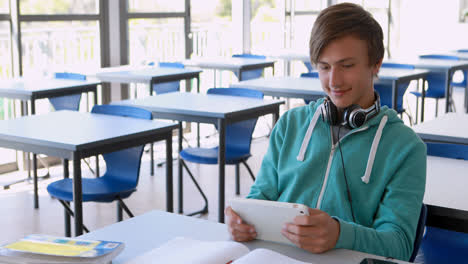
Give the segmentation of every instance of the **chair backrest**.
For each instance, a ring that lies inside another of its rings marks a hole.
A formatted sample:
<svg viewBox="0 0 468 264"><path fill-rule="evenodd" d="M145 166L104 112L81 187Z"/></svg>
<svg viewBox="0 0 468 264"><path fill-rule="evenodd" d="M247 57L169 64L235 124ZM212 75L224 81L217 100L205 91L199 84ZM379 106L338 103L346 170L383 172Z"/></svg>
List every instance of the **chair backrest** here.
<svg viewBox="0 0 468 264"><path fill-rule="evenodd" d="M406 69L415 69L415 66L410 64L393 63L389 62L383 62L381 66L381 67L385 68L389 68Z"/></svg>
<svg viewBox="0 0 468 264"><path fill-rule="evenodd" d="M52 104L55 110L67 110L78 111L80 103L81 98L81 94L72 94L74 95L61 96L59 97L49 98L50 103ZM53 75L57 79L83 80L86 80L86 76L81 74L66 72L58 72Z"/></svg>
<svg viewBox="0 0 468 264"><path fill-rule="evenodd" d="M299 76L301 77L312 78L319 78L319 76L318 72L314 71L310 71L312 72L303 73Z"/></svg>
<svg viewBox="0 0 468 264"><path fill-rule="evenodd" d="M468 234L463 232L459 232L440 228L431 226L427 226L426 229L425 234L422 240L421 245L423 260L422 258L423 263L428 264L451 263L466 263L466 259L468 248Z"/></svg>
<svg viewBox="0 0 468 264"><path fill-rule="evenodd" d="M426 142L427 150L427 155L434 156L450 158L468 160L468 146L466 145L457 144L443 143L438 143Z"/></svg>
<svg viewBox="0 0 468 264"><path fill-rule="evenodd" d="M412 262L414 261L418 253L420 246L424 233L427 216L427 207L423 202L421 209L419 218L414 242L412 255L410 257L409 261Z"/></svg>
<svg viewBox="0 0 468 264"><path fill-rule="evenodd" d="M431 54L429 55L420 55L419 58L424 59L433 59L450 60L454 60L456 61L461 59L457 56L451 55L443 55L435 54Z"/></svg>
<svg viewBox="0 0 468 264"><path fill-rule="evenodd" d="M172 82L167 82L155 84L153 86L153 91L157 94L162 94L172 92L176 92L180 91L180 81L174 81ZM158 67L175 68L184 68L184 64L183 64L179 62L160 62ZM149 63L149 65L154 65L154 63Z"/></svg>
<svg viewBox="0 0 468 264"><path fill-rule="evenodd" d="M312 72L314 69L310 61L309 63L308 60L306 63L305 61L303 62L305 66L309 72Z"/></svg>
<svg viewBox="0 0 468 264"><path fill-rule="evenodd" d="M249 154L251 145L252 135L258 118L253 118L255 119L251 119L230 124L226 126L226 132L225 136L226 140L226 153L232 152L244 154ZM228 95L233 96L237 96L261 99L263 98L263 93L259 91L250 89L240 88L212 88L207 91L207 94Z"/></svg>
<svg viewBox="0 0 468 264"><path fill-rule="evenodd" d="M242 80L240 80L238 81L254 79L262 77L263 71L263 69L254 69L256 70L251 70L243 71L242 74ZM266 59L266 56L262 55L250 54L235 54L231 56L234 58L249 58L262 59ZM234 73L239 79L239 77L236 72Z"/></svg>
<svg viewBox="0 0 468 264"><path fill-rule="evenodd" d="M136 187L138 183L142 152L144 146L137 146L110 153L104 154L103 157L106 163L106 173L103 177L111 177L114 181ZM91 112L94 113L112 115L151 120L152 118L152 113L144 109L129 106L115 105L95 105Z"/></svg>

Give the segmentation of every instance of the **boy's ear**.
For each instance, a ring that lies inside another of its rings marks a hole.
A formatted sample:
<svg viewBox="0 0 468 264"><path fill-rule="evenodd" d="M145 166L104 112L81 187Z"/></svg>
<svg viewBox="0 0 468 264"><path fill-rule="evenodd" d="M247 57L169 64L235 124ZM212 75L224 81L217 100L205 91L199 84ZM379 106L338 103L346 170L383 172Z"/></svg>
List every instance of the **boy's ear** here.
<svg viewBox="0 0 468 264"><path fill-rule="evenodd" d="M373 75L376 76L377 76L378 73L382 64L383 60L382 58L381 60L374 65L373 70Z"/></svg>

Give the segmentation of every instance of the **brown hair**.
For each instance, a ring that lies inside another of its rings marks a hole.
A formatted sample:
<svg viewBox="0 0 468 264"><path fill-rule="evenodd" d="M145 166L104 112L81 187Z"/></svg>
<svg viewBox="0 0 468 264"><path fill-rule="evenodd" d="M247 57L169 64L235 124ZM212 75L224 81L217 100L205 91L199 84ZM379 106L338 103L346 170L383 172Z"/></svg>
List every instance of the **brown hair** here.
<svg viewBox="0 0 468 264"><path fill-rule="evenodd" d="M380 62L384 55L383 36L383 32L381 27L371 14L358 5L350 3L343 3L328 7L320 12L313 26L309 43L310 51L310 59L313 64L317 64L320 55L323 49L332 41L349 35L353 35L367 42L369 62L369 65L374 65Z"/></svg>

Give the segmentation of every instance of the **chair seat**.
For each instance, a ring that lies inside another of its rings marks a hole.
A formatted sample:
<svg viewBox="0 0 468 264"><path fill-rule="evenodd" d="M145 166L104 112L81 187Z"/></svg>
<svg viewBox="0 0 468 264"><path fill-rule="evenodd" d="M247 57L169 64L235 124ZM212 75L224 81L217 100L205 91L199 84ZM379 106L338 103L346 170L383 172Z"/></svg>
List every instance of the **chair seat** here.
<svg viewBox="0 0 468 264"><path fill-rule="evenodd" d="M103 176L99 178L82 178L83 202L95 201L104 202L113 202L117 196L123 199L127 197L136 190L136 186L130 186L128 184L110 179L110 177ZM48 185L47 189L51 196L64 201L73 201L73 180L68 178L66 179L59 180Z"/></svg>
<svg viewBox="0 0 468 264"><path fill-rule="evenodd" d="M426 232L421 244L422 254L425 263L431 264L434 263L466 263L466 253L468 249L468 234L434 227L426 226Z"/></svg>
<svg viewBox="0 0 468 264"><path fill-rule="evenodd" d="M437 92L435 92L427 91L425 95L426 98L435 98L439 99L441 98L445 98L445 93ZM421 97L422 95L422 93L420 92L411 91L410 93L418 97Z"/></svg>
<svg viewBox="0 0 468 264"><path fill-rule="evenodd" d="M181 151L180 154L181 158L187 161L204 164L218 164L218 147L213 148L187 148ZM245 160L251 156L249 153L238 152L230 150L232 151L226 151L226 164L238 164L241 160Z"/></svg>

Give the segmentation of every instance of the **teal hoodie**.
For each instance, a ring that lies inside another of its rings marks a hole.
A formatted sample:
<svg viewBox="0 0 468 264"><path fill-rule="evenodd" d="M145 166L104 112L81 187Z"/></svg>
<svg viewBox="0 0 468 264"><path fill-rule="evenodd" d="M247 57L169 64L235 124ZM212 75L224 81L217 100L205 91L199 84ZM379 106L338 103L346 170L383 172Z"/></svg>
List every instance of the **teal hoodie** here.
<svg viewBox="0 0 468 264"><path fill-rule="evenodd" d="M347 194L343 168L338 144L332 145L331 126L320 117L323 98L306 106L292 109L285 113L276 124L271 135L268 149L255 182L251 188L248 198L299 203L325 211L340 222L340 234L335 248L344 248L404 260L408 260L412 252L415 235L425 189L426 169L426 147L417 135L399 119L395 111L383 106L379 114L368 121L360 128L353 129L340 140L346 175L351 195L355 219L354 223Z"/></svg>

